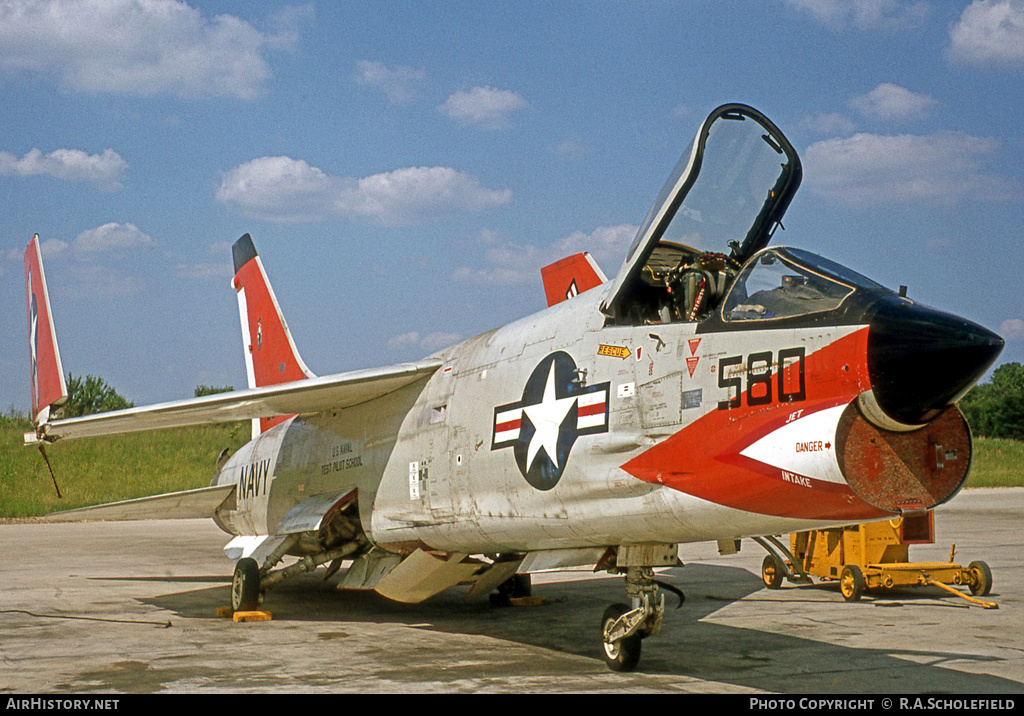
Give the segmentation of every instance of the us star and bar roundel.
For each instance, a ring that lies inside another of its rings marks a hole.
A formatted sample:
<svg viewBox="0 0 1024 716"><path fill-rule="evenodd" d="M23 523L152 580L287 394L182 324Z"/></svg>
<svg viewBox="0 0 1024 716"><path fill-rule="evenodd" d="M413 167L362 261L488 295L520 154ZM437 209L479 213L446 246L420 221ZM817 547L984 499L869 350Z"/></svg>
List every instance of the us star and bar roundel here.
<svg viewBox="0 0 1024 716"><path fill-rule="evenodd" d="M572 448L578 436L608 432L609 396L610 382L587 386L581 381L574 359L567 353L559 351L547 356L538 364L527 381L521 400L495 407L492 451L511 447L520 472L534 488L547 491L554 487L562 476Z"/></svg>

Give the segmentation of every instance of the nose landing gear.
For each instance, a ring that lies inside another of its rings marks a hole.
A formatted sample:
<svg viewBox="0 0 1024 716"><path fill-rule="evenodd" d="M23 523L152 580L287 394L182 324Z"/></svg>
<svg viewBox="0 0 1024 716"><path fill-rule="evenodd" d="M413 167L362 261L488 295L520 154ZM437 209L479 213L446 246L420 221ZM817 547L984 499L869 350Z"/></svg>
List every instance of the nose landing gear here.
<svg viewBox="0 0 1024 716"><path fill-rule="evenodd" d="M642 639L659 633L664 612L664 594L659 594L658 585L653 578L653 569L649 567L629 567L626 574L626 585L632 606L613 604L606 609L602 618L603 651L606 663L613 671L631 671L636 668L641 655Z"/></svg>
<svg viewBox="0 0 1024 716"><path fill-rule="evenodd" d="M602 617L601 626L603 653L607 665L614 671L626 672L635 669L640 659L643 639L660 633L665 607L664 595L659 593L659 585L677 594L682 605L684 596L677 588L655 580L654 567L682 566L677 557L677 544L664 545L621 545L614 554L615 565L609 568L610 573L625 573L625 585L630 604L613 604L606 609Z"/></svg>

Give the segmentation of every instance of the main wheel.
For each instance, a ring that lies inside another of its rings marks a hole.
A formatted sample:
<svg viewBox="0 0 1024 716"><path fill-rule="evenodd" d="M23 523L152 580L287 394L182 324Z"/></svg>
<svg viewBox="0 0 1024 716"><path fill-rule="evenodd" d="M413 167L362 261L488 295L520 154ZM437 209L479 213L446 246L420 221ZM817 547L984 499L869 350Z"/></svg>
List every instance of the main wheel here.
<svg viewBox="0 0 1024 716"><path fill-rule="evenodd" d="M845 600L851 602L859 600L863 593L865 588L865 580L861 569L856 565L846 565L842 571L840 577L840 589Z"/></svg>
<svg viewBox="0 0 1024 716"><path fill-rule="evenodd" d="M489 596L490 600L493 605L501 607L506 607L511 605L511 599L516 598L528 597L532 595L532 579L530 573L524 573L514 575L497 587L496 591Z"/></svg>
<svg viewBox="0 0 1024 716"><path fill-rule="evenodd" d="M784 576L784 567L781 563L780 559L774 554L768 554L764 559L762 565L762 579L767 588L772 589L779 589L782 584Z"/></svg>
<svg viewBox="0 0 1024 716"><path fill-rule="evenodd" d="M627 606L622 604L613 604L605 610L602 620L602 640L604 657L607 665L612 671L626 672L634 670L640 660L642 643L639 633L619 640L609 641L607 636L614 622L631 609Z"/></svg>
<svg viewBox="0 0 1024 716"><path fill-rule="evenodd" d="M259 605L259 566L253 558L242 558L236 564L232 580L231 603L233 611L254 611Z"/></svg>
<svg viewBox="0 0 1024 716"><path fill-rule="evenodd" d="M991 571L987 564L981 561L974 561L969 564L968 569L974 578L969 585L971 593L978 596L983 596L990 593L993 581Z"/></svg>

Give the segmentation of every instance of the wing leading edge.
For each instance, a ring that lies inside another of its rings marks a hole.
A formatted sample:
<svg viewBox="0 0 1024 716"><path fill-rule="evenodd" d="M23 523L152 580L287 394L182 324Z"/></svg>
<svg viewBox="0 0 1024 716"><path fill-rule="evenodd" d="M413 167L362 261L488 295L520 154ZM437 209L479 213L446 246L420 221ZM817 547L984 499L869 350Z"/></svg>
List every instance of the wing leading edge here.
<svg viewBox="0 0 1024 716"><path fill-rule="evenodd" d="M359 370L265 387L226 393L53 421L39 425L36 432L25 435L27 442L96 436L209 423L227 422L281 415L305 414L346 408L378 398L429 377L443 364L439 359L426 359L421 361L371 369Z"/></svg>

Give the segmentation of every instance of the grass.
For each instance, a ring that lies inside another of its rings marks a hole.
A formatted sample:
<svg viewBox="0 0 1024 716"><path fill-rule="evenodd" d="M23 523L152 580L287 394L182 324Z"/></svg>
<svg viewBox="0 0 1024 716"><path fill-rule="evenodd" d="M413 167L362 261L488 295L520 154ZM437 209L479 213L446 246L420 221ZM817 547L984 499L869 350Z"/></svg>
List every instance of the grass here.
<svg viewBox="0 0 1024 716"><path fill-rule="evenodd" d="M975 438L975 453L971 471L966 487L1011 487L1024 486L1024 442L1006 439L988 438Z"/></svg>
<svg viewBox="0 0 1024 716"><path fill-rule="evenodd" d="M47 452L63 497L58 499L47 467L37 449L23 446L23 433L31 428L27 420L0 415L0 518L23 518L84 506L207 486L213 478L216 458L226 446L235 451L249 439L249 423L235 423L136 433L121 436L75 440L49 446ZM972 472L965 487L995 487L1024 486L1024 442L1000 439L977 438Z"/></svg>
<svg viewBox="0 0 1024 716"><path fill-rule="evenodd" d="M46 451L63 498L58 498L49 472L37 448L24 446L23 434L31 427L27 421L0 416L0 518L16 518L36 516L56 511L150 495L208 486L214 477L215 461L226 446L234 452L250 438L249 423L233 423L134 433L118 436L73 440L48 446Z"/></svg>

